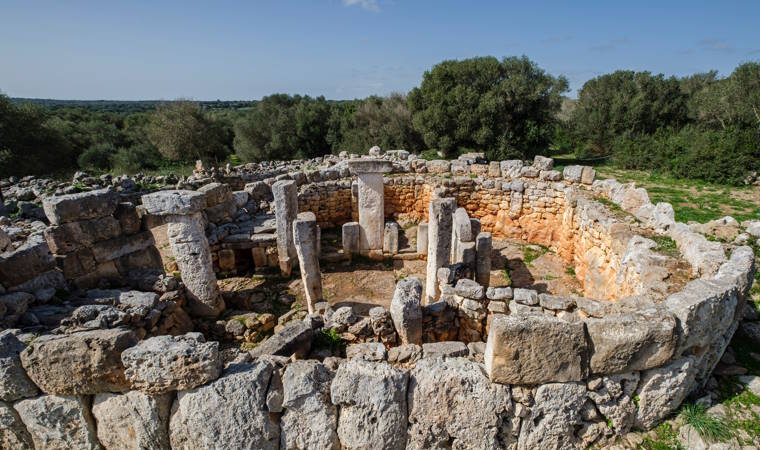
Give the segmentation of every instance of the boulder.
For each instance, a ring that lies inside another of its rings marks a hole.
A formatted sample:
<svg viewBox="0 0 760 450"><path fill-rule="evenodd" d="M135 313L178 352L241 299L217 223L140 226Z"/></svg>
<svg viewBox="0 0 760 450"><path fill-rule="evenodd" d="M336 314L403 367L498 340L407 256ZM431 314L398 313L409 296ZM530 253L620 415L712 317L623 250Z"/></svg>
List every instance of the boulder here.
<svg viewBox="0 0 760 450"><path fill-rule="evenodd" d="M168 427L172 396L168 394L152 396L139 391L131 391L124 394L115 394L109 393L99 394L94 397L92 412L97 424L97 435L100 442L107 450L130 449L169 449Z"/></svg>
<svg viewBox="0 0 760 450"><path fill-rule="evenodd" d="M404 344L390 348L388 352L388 361L392 363L405 364L409 363L410 364L414 363L421 359L422 355L422 348L416 344Z"/></svg>
<svg viewBox="0 0 760 450"><path fill-rule="evenodd" d="M352 359L340 365L331 384L331 400L333 404L340 406L340 415L338 425L338 434L342 447L346 449L363 449L380 448L392 450L405 448L407 439L407 403L406 398L408 378L408 373L394 368L384 362L371 362L360 359Z"/></svg>
<svg viewBox="0 0 760 450"><path fill-rule="evenodd" d="M69 222L88 220L112 215L114 212L119 202L119 197L117 193L106 188L102 189L79 193L48 197L43 200L43 208L46 215L51 224L58 225Z"/></svg>
<svg viewBox="0 0 760 450"><path fill-rule="evenodd" d="M538 295L539 301L540 306L543 308L556 311L567 310L571 308L575 304L573 299L568 297L552 295L543 293Z"/></svg>
<svg viewBox="0 0 760 450"><path fill-rule="evenodd" d="M278 449L280 441L280 428L267 409L267 391L274 368L271 362L262 360L252 363L231 365L219 379L207 385L184 391L178 392L172 411L170 422L170 439L171 447L192 449L223 448Z"/></svg>
<svg viewBox="0 0 760 450"><path fill-rule="evenodd" d="M68 335L45 335L31 342L20 355L22 364L29 376L45 393L57 395L69 395L92 394L110 391L117 392L129 389L129 385L125 377L125 371L120 354L137 343L137 337L132 331L123 329L108 329L81 332Z"/></svg>
<svg viewBox="0 0 760 450"><path fill-rule="evenodd" d="M456 341L444 341L440 342L424 343L422 346L423 354L423 358L436 358L465 357L469 354L469 350L464 342Z"/></svg>
<svg viewBox="0 0 760 450"><path fill-rule="evenodd" d="M58 226L51 226L45 229L44 236L48 244L50 251L55 254L63 254L70 253L83 248L92 246L96 242L112 239L120 235L121 231L121 227L119 221L115 218L110 216L81 221L64 223Z"/></svg>
<svg viewBox="0 0 760 450"><path fill-rule="evenodd" d="M538 386L534 396L534 404L531 408L530 413L523 419L517 449L522 450L545 449L569 449L581 447L574 432L583 422L580 413L586 399L586 386L582 383L550 383Z"/></svg>
<svg viewBox="0 0 760 450"><path fill-rule="evenodd" d="M422 283L417 277L408 277L399 281L396 286L390 309L392 319L397 332L403 344L413 343L418 345L422 343L422 311L421 307Z"/></svg>
<svg viewBox="0 0 760 450"><path fill-rule="evenodd" d="M181 336L159 336L150 338L123 352L121 359L124 365L126 377L133 389L137 389L149 394L162 394L177 390L191 389L216 379L222 371L222 360L219 354L219 342L206 342L201 333L189 333Z"/></svg>
<svg viewBox="0 0 760 450"><path fill-rule="evenodd" d="M573 183L580 183L582 178L583 168L585 166L575 165L572 165L564 167L563 172L563 178L567 181Z"/></svg>
<svg viewBox="0 0 760 450"><path fill-rule="evenodd" d="M513 291L513 297L515 302L525 305L530 306L535 306L539 304L538 294L537 291L531 289L515 288Z"/></svg>
<svg viewBox="0 0 760 450"><path fill-rule="evenodd" d="M200 192L184 190L164 190L141 196L142 204L148 214L157 215L189 215L201 211L206 205L206 197L204 193Z"/></svg>
<svg viewBox="0 0 760 450"><path fill-rule="evenodd" d="M696 365L693 357L687 357L672 362L664 366L642 372L641 377L636 393L638 400L638 405L635 418L635 425L641 429L649 429L670 415L681 403L693 388L696 371Z"/></svg>
<svg viewBox="0 0 760 450"><path fill-rule="evenodd" d="M89 409L89 403L87 397L81 396L66 396L44 395L36 398L19 401L14 406L30 435L37 450L80 449L101 449L96 434L96 426Z"/></svg>
<svg viewBox="0 0 760 450"><path fill-rule="evenodd" d="M312 327L307 323L303 321L291 321L281 330L260 344L250 352L251 356L256 357L263 355L274 355L290 357L291 355L295 354L297 358L303 358L307 356L311 348L313 336Z"/></svg>
<svg viewBox="0 0 760 450"><path fill-rule="evenodd" d="M543 157L545 156L535 155L533 163L533 167L539 170L552 170L554 162L553 158Z"/></svg>
<svg viewBox="0 0 760 450"><path fill-rule="evenodd" d="M287 366L282 380L284 396L283 404L284 412L280 421L280 447L284 449L297 449L301 450L320 449L340 449L340 443L337 432L338 416L337 407L330 402L330 387L332 380L332 374L325 365L313 360L300 360L292 363Z"/></svg>
<svg viewBox="0 0 760 450"><path fill-rule="evenodd" d="M514 316L496 315L491 323L484 358L487 372L492 382L508 384L538 384L550 382L578 381L584 378L588 372L588 353L584 324L566 322L553 316L535 315Z"/></svg>
<svg viewBox="0 0 760 450"><path fill-rule="evenodd" d="M25 349L25 344L17 338L13 330L0 331L0 400L7 402L12 402L24 398L36 396L39 392L37 386L30 380L22 366L19 353Z"/></svg>
<svg viewBox="0 0 760 450"><path fill-rule="evenodd" d="M34 295L24 292L17 292L4 295L0 295L0 307L4 312L3 316L0 320L0 327L11 327L26 313L30 305L34 303L35 299Z"/></svg>
<svg viewBox="0 0 760 450"><path fill-rule="evenodd" d="M470 279L465 278L457 281L454 289L456 294L462 297L472 299L479 300L483 299L485 294L485 290L483 286L474 281Z"/></svg>
<svg viewBox="0 0 760 450"><path fill-rule="evenodd" d="M350 344L346 349L346 358L349 359L357 358L364 359L368 361L383 361L387 358L387 353L384 345L379 342L367 342L365 343Z"/></svg>
<svg viewBox="0 0 760 450"><path fill-rule="evenodd" d="M519 160L507 160L500 162L501 176L505 178L516 178L520 176L520 173L523 166L523 161Z"/></svg>
<svg viewBox="0 0 760 450"><path fill-rule="evenodd" d="M592 350L590 364L591 371L596 374L610 374L642 370L660 366L670 360L675 351L678 340L675 317L664 311L657 313L639 312L611 315L600 318L589 318L585 319Z"/></svg>
<svg viewBox="0 0 760 450"><path fill-rule="evenodd" d="M513 421L513 407L508 386L491 383L483 371L482 365L464 358L426 359L419 362L411 372L407 397L409 409L408 449L452 448L457 449L475 448L482 449L508 448L517 442L513 434L519 431L519 417L516 428Z"/></svg>
<svg viewBox="0 0 760 450"><path fill-rule="evenodd" d="M34 445L30 436L16 410L10 404L0 401L0 448L9 450L16 449L33 449Z"/></svg>
<svg viewBox="0 0 760 450"><path fill-rule="evenodd" d="M21 246L13 250L0 254L0 279L3 285L9 288L23 283L34 278L41 273L51 270L55 267L55 263L47 243L41 234L30 236Z"/></svg>

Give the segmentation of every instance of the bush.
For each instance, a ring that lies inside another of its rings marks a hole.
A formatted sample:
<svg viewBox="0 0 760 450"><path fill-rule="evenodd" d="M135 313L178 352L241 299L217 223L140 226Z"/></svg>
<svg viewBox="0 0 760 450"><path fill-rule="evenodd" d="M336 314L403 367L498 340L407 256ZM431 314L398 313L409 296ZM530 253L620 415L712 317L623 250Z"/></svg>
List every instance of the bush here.
<svg viewBox="0 0 760 450"><path fill-rule="evenodd" d="M110 169L112 163L112 159L116 152L116 149L110 143L100 143L90 147L79 156L77 161L80 168L94 170L104 171Z"/></svg>
<svg viewBox="0 0 760 450"><path fill-rule="evenodd" d="M118 173L136 173L142 170L155 170L162 166L163 160L159 152L154 146L148 143L141 143L128 148L120 148L114 156L112 161L114 170Z"/></svg>
<svg viewBox="0 0 760 450"><path fill-rule="evenodd" d="M150 141L166 159L173 161L191 162L199 159L211 162L223 161L231 151L227 145L228 139L224 124L213 119L203 112L199 104L187 101L175 101L158 105L147 129Z"/></svg>

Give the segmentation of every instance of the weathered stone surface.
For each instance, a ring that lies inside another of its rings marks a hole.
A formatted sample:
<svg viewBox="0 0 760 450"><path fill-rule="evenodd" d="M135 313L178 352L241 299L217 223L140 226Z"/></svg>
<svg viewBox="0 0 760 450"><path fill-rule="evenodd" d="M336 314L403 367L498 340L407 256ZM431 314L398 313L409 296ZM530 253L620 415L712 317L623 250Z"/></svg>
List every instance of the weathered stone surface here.
<svg viewBox="0 0 760 450"><path fill-rule="evenodd" d="M437 277L437 272L439 268L443 267L449 263L451 252L452 215L456 207L456 200L452 198L437 198L432 200L429 207L428 240L428 244L426 274L426 304L433 303L437 300L440 294Z"/></svg>
<svg viewBox="0 0 760 450"><path fill-rule="evenodd" d="M636 426L642 429L649 429L665 418L681 404L693 387L696 370L694 358L687 357L672 362L664 366L642 372L640 382L635 394L639 397L635 420Z"/></svg>
<svg viewBox="0 0 760 450"><path fill-rule="evenodd" d="M135 346L123 352L121 358L125 368L126 377L133 389L137 389L149 394L161 394L173 391L190 389L216 379L222 371L222 361L218 350L219 342L205 342L201 333L189 333L181 336L159 336L147 339Z"/></svg>
<svg viewBox="0 0 760 450"><path fill-rule="evenodd" d="M370 361L383 361L386 359L387 353L384 345L379 342L368 342L364 343L351 344L346 349L346 358L349 359L358 358Z"/></svg>
<svg viewBox="0 0 760 450"><path fill-rule="evenodd" d="M63 395L92 394L109 391L123 391L129 389L121 359L121 353L138 342L133 331L121 329L110 329L80 332L69 335L45 335L33 341L20 355L21 361L30 378L47 394Z"/></svg>
<svg viewBox="0 0 760 450"><path fill-rule="evenodd" d="M63 254L72 252L92 245L97 242L111 239L120 235L121 231L121 227L119 221L111 216L82 221L64 223L58 226L51 226L45 229L44 235L51 252L57 254Z"/></svg>
<svg viewBox="0 0 760 450"><path fill-rule="evenodd" d="M114 214L115 219L118 220L122 233L129 235L134 234L140 231L142 223L140 215L137 212L136 206L130 202L120 202L118 205Z"/></svg>
<svg viewBox="0 0 760 450"><path fill-rule="evenodd" d="M492 235L488 232L481 232L476 235L476 279L479 284L486 288L489 286L490 282L492 243Z"/></svg>
<svg viewBox="0 0 760 450"><path fill-rule="evenodd" d="M578 448L580 444L575 435L575 429L583 423L580 413L586 398L586 386L581 383L551 383L538 386L534 398L534 405L531 409L530 413L522 422L518 446L518 450L549 449L567 449Z"/></svg>
<svg viewBox="0 0 760 450"><path fill-rule="evenodd" d="M416 344L403 344L391 348L388 352L388 361L392 363L397 363L401 364L410 363L414 363L422 358L422 348Z"/></svg>
<svg viewBox="0 0 760 450"><path fill-rule="evenodd" d="M538 315L514 316L497 315L491 323L484 358L487 372L492 382L511 384L536 384L552 382L578 381L584 378L588 371L588 352L583 324L566 322L554 317Z"/></svg>
<svg viewBox="0 0 760 450"><path fill-rule="evenodd" d="M153 236L148 230L131 236L121 236L105 241L98 242L92 245L91 249L94 259L100 263L111 261L124 256L150 247L155 244Z"/></svg>
<svg viewBox="0 0 760 450"><path fill-rule="evenodd" d="M206 197L202 192L183 190L164 190L141 196L142 204L148 214L157 215L188 215L199 212L206 206Z"/></svg>
<svg viewBox="0 0 760 450"><path fill-rule="evenodd" d="M514 434L519 430L512 428L513 409L508 386L491 383L483 372L482 365L463 358L425 359L419 362L411 372L407 397L409 408L409 436L408 449L465 449L469 448L486 449L508 448L516 443Z"/></svg>
<svg viewBox="0 0 760 450"><path fill-rule="evenodd" d="M284 328L260 344L249 353L255 357L263 355L274 355L290 357L291 355L295 354L297 358L303 358L310 352L313 334L311 326L307 323L302 321L291 321Z"/></svg>
<svg viewBox="0 0 760 450"><path fill-rule="evenodd" d="M172 448L202 449L220 448L278 449L280 442L280 428L266 408L267 389L274 367L269 361L258 361L250 364L234 364L229 367L221 378L207 385L190 390L178 392L172 411L170 423L170 440Z"/></svg>
<svg viewBox="0 0 760 450"><path fill-rule="evenodd" d="M594 168L590 166L583 166L583 170L582 174L581 181L584 184L589 185L593 184L595 177L596 173Z"/></svg>
<svg viewBox="0 0 760 450"><path fill-rule="evenodd" d="M88 449L99 449L100 446L96 436L96 430L94 421L90 413L87 397L79 396L65 396L44 395L36 398L19 401L14 406L32 438L35 448L39 450Z"/></svg>
<svg viewBox="0 0 760 450"><path fill-rule="evenodd" d="M615 431L622 434L626 433L630 430L634 423L636 407L633 396L639 381L639 372L632 372L630 373L620 374L602 377L599 381L599 387L596 382L588 384L595 386L596 388L588 391L588 396L594 403L604 417L610 420Z"/></svg>
<svg viewBox="0 0 760 450"><path fill-rule="evenodd" d="M432 160L426 162L426 166L427 172L432 173L445 173L450 171L451 163L445 160Z"/></svg>
<svg viewBox="0 0 760 450"><path fill-rule="evenodd" d="M464 342L458 341L443 341L441 342L425 343L422 345L423 353L423 358L437 358L442 357L446 358L453 357L461 357L466 356L470 353Z"/></svg>
<svg viewBox="0 0 760 450"><path fill-rule="evenodd" d="M421 307L422 283L417 277L409 277L401 280L397 283L390 309L390 313L397 332L403 344L413 343L418 345L422 343L422 311Z"/></svg>
<svg viewBox="0 0 760 450"><path fill-rule="evenodd" d="M383 242L383 252L393 255L397 254L399 250L399 228L398 223L394 222L387 222L384 227Z"/></svg>
<svg viewBox="0 0 760 450"><path fill-rule="evenodd" d="M153 396L137 391L131 391L124 394L105 393L96 395L93 401L92 412L97 424L97 435L100 442L107 450L116 450L127 449L136 450L149 448L158 450L169 449L168 423L172 400L172 396L168 394Z"/></svg>
<svg viewBox="0 0 760 450"><path fill-rule="evenodd" d="M515 302L525 305L530 306L534 306L539 304L538 295L537 291L530 289L518 288L513 289L513 297Z"/></svg>
<svg viewBox="0 0 760 450"><path fill-rule="evenodd" d="M368 449L372 448L395 449L404 449L407 441L407 402L406 398L408 378L408 373L394 368L384 362L370 362L359 359L351 359L339 366L331 386L331 402L341 407L338 425L338 433L343 449Z"/></svg>
<svg viewBox="0 0 760 450"><path fill-rule="evenodd" d="M5 450L24 449L30 449L34 448L31 436L29 434L15 409L10 405L0 401L0 448Z"/></svg>
<svg viewBox="0 0 760 450"><path fill-rule="evenodd" d="M600 319L590 318L585 320L592 348L590 363L591 371L598 374L610 374L642 370L660 366L670 360L675 351L678 339L675 318L665 311L610 315Z"/></svg>
<svg viewBox="0 0 760 450"><path fill-rule="evenodd" d="M295 181L291 180L281 180L276 182L272 186L272 191L274 199L276 224L277 228L277 249L281 272L284 277L289 277L293 265L297 259L296 249L293 238L293 222L296 218L298 214L298 208L297 187Z"/></svg>
<svg viewBox="0 0 760 450"><path fill-rule="evenodd" d="M338 416L337 407L330 402L330 387L332 380L332 373L321 363L311 360L299 360L288 365L283 376L283 386L284 396L283 407L285 411L281 418L280 425L281 430L280 441L280 448L305 450L316 449L340 449L340 443L337 432Z"/></svg>
<svg viewBox="0 0 760 450"><path fill-rule="evenodd" d="M511 287L489 287L486 291L486 297L490 300L494 300L498 301L509 300L513 298L513 292Z"/></svg>
<svg viewBox="0 0 760 450"><path fill-rule="evenodd" d="M471 299L479 300L483 299L485 294L485 290L483 286L476 282L467 278L458 280L456 284L454 289L456 294L463 297Z"/></svg>
<svg viewBox="0 0 760 450"><path fill-rule="evenodd" d="M573 306L574 302L572 298L547 294L542 293L538 295L539 301L540 306L543 308L557 311L562 310L567 310Z"/></svg>
<svg viewBox="0 0 760 450"><path fill-rule="evenodd" d="M545 156L536 155L534 158L533 165L536 169L541 170L552 170L554 162L553 158L543 157Z"/></svg>
<svg viewBox="0 0 760 450"><path fill-rule="evenodd" d="M523 165L523 161L519 160L506 160L500 162L501 172L501 176L505 178L516 178L520 176L520 172Z"/></svg>
<svg viewBox="0 0 760 450"><path fill-rule="evenodd" d="M316 217L312 212L299 213L297 218L293 223L293 237L300 268L302 281L304 288L307 307L310 314L314 313L314 305L322 300L322 287L318 245L319 239L319 228L316 222Z"/></svg>
<svg viewBox="0 0 760 450"><path fill-rule="evenodd" d="M350 259L353 255L361 253L359 245L360 239L360 230L358 222L348 222L342 225L342 243L344 256Z"/></svg>
<svg viewBox="0 0 760 450"><path fill-rule="evenodd" d="M4 295L0 295L0 307L3 311L3 317L0 318L0 326L5 327L13 326L27 311L30 306L34 303L35 299L34 295L24 292L15 292Z"/></svg>
<svg viewBox="0 0 760 450"><path fill-rule="evenodd" d="M565 166L563 170L563 178L567 181L573 183L580 183L581 181L584 166L576 165L572 165L568 166Z"/></svg>
<svg viewBox="0 0 760 450"><path fill-rule="evenodd" d="M420 222L417 227L417 253L421 255L426 255L428 250L428 222Z"/></svg>
<svg viewBox="0 0 760 450"><path fill-rule="evenodd" d="M30 380L22 366L19 353L25 349L25 344L17 338L13 330L0 331L0 400L7 402L12 402L24 398L36 396L38 392L37 386Z"/></svg>
<svg viewBox="0 0 760 450"><path fill-rule="evenodd" d="M55 265L47 243L42 235L33 235L25 242L20 246L14 250L10 250L0 254L0 280L2 280L2 285L9 288L13 286L19 285L33 278L38 274L53 269Z"/></svg>
<svg viewBox="0 0 760 450"><path fill-rule="evenodd" d="M102 189L86 192L57 196L46 197L43 201L43 209L47 217L51 224L58 225L68 222L87 220L111 215L115 210L119 202L119 197L117 193L108 189Z"/></svg>

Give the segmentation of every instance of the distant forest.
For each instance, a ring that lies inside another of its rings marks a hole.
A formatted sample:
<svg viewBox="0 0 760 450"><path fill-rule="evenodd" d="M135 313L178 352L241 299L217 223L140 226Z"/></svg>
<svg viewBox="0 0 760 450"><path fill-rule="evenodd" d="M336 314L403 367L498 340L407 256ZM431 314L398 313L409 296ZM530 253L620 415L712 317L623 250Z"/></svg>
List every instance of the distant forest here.
<svg viewBox="0 0 760 450"><path fill-rule="evenodd" d="M499 59L488 57L443 61L424 73L422 83L409 92L342 101L299 95L274 94L255 101L95 101L0 98L0 176L36 174L63 174L79 169L125 173L169 169L201 159L213 164L314 157L337 152L365 153L374 144L386 149L406 149L434 159L439 153L448 158L467 151L483 151L490 159L531 158L537 154L573 154L579 158L605 159L622 168L643 169L672 176L740 185L747 175L760 170L760 62L743 63L725 78L713 71L680 78L647 72L618 71L591 79L582 86L576 99L567 98L568 84L566 77L550 75L525 56Z"/></svg>

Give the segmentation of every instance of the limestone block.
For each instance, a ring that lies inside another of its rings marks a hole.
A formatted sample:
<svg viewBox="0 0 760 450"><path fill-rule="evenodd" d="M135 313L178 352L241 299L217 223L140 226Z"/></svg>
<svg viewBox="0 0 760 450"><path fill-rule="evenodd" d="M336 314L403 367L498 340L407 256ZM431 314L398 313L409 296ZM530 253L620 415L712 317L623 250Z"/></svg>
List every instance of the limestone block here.
<svg viewBox="0 0 760 450"><path fill-rule="evenodd" d="M109 329L80 332L69 335L45 335L33 341L20 355L22 364L31 379L47 394L63 395L92 394L109 391L126 391L129 387L121 360L122 351L137 344L137 338L132 331L121 329Z"/></svg>
<svg viewBox="0 0 760 450"><path fill-rule="evenodd" d="M277 230L277 241L278 259L283 277L289 277L291 272L292 266L296 262L297 256L293 235L293 221L297 219L298 211L297 188L295 181L291 180L282 180L274 183L271 188L274 199L276 224Z"/></svg>
<svg viewBox="0 0 760 450"><path fill-rule="evenodd" d="M70 222L64 223L58 226L53 225L45 229L44 235L51 252L57 254L63 254L72 252L92 245L96 242L107 240L117 237L121 234L121 227L119 221L110 215L105 217L82 221Z"/></svg>
<svg viewBox="0 0 760 450"><path fill-rule="evenodd" d="M340 415L338 423L338 434L342 447L346 449L367 449L372 448L395 449L405 449L407 439L407 395L408 373L394 368L384 362L371 362L360 359L351 359L340 365L331 384L331 400L333 404L340 406Z"/></svg>
<svg viewBox="0 0 760 450"><path fill-rule="evenodd" d="M232 200L232 194L229 185L216 182L212 182L202 186L197 191L205 194L206 200L206 208L211 208L228 201Z"/></svg>
<svg viewBox="0 0 760 450"><path fill-rule="evenodd" d="M442 358L465 357L470 353L464 342L458 341L441 341L443 342L422 343L423 358Z"/></svg>
<svg viewBox="0 0 760 450"><path fill-rule="evenodd" d="M0 400L7 402L12 402L23 398L32 397L38 394L38 387L30 380L22 366L19 353L25 349L25 344L18 339L15 334L15 330L5 330L0 333Z"/></svg>
<svg viewBox="0 0 760 450"><path fill-rule="evenodd" d="M189 215L199 212L206 207L206 196L202 192L183 190L166 190L144 195L141 198L143 206L148 214L157 215Z"/></svg>
<svg viewBox="0 0 760 450"><path fill-rule="evenodd" d="M106 450L135 449L145 449L149 448L158 450L169 449L169 438L168 434L169 416L173 397L169 394L152 396L139 391L131 391L124 394L105 393L96 395L93 401L92 412L97 424L97 437Z"/></svg>
<svg viewBox="0 0 760 450"><path fill-rule="evenodd" d="M417 249L417 253L420 255L426 255L428 247L428 226L427 222L420 222L417 227L417 235L416 239Z"/></svg>
<svg viewBox="0 0 760 450"><path fill-rule="evenodd" d="M32 235L20 246L14 250L0 254L0 279L5 287L10 287L19 285L33 278L39 274L53 269L55 265L47 243L42 235Z"/></svg>
<svg viewBox="0 0 760 450"><path fill-rule="evenodd" d="M426 162L426 168L428 173L449 173L451 166L451 162L444 160L433 160Z"/></svg>
<svg viewBox="0 0 760 450"><path fill-rule="evenodd" d="M359 253L360 249L359 245L360 239L360 228L358 222L348 222L342 225L342 241L344 256L349 259L354 255Z"/></svg>
<svg viewBox="0 0 760 450"><path fill-rule="evenodd" d="M569 309L576 304L573 299L569 297L557 296L543 293L538 295L540 307L547 309L557 311Z"/></svg>
<svg viewBox="0 0 760 450"><path fill-rule="evenodd" d="M490 232L481 232L476 235L476 279L479 284L487 288L490 283L491 262L492 244L492 237Z"/></svg>
<svg viewBox="0 0 760 450"><path fill-rule="evenodd" d="M491 161L488 165L488 169L487 173L489 177L500 177L501 175L501 171L500 162L498 161Z"/></svg>
<svg viewBox="0 0 760 450"><path fill-rule="evenodd" d="M332 380L332 374L325 365L317 361L311 360L299 360L287 365L282 379L284 396L283 404L284 412L281 418L280 423L281 432L280 439L280 447L284 449L297 449L301 450L318 449L340 449L340 442L337 434L338 412L336 406L330 402L330 387Z"/></svg>
<svg viewBox="0 0 760 450"><path fill-rule="evenodd" d="M579 183L581 182L583 170L584 166L576 165L572 165L568 166L565 166L562 173L564 180L573 183Z"/></svg>
<svg viewBox="0 0 760 450"><path fill-rule="evenodd" d="M516 178L520 176L520 172L523 166L523 161L519 160L507 160L500 162L501 176L505 178Z"/></svg>
<svg viewBox="0 0 760 450"><path fill-rule="evenodd" d="M384 232L383 245L383 252L388 253L393 255L398 254L399 248L399 228L398 223L394 222L389 222L385 224Z"/></svg>
<svg viewBox="0 0 760 450"><path fill-rule="evenodd" d="M584 378L588 372L588 351L583 324L566 322L551 316L529 315L519 317L500 315L494 318L491 323L484 357L486 369L492 382L511 384L537 384L551 382L579 381Z"/></svg>
<svg viewBox="0 0 760 450"><path fill-rule="evenodd" d="M118 204L113 216L119 223L122 233L128 235L135 234L140 231L142 223L140 215L138 214L136 206L130 202L122 202Z"/></svg>
<svg viewBox="0 0 760 450"><path fill-rule="evenodd" d="M641 373L641 378L636 393L638 399L638 407L636 412L635 425L641 429L649 429L670 415L681 403L693 388L696 370L695 363L692 357L687 357L672 362L662 367L647 370Z"/></svg>
<svg viewBox="0 0 760 450"><path fill-rule="evenodd" d="M543 157L545 156L535 155L533 163L533 167L539 170L552 170L554 162L553 158Z"/></svg>
<svg viewBox="0 0 760 450"><path fill-rule="evenodd" d="M625 314L607 315L602 318L587 318L585 321L593 350L590 361L590 366L593 373L600 374L611 374L642 370L660 366L670 360L675 351L678 340L675 317L666 312L636 312Z"/></svg>
<svg viewBox="0 0 760 450"><path fill-rule="evenodd" d="M107 240L95 243L91 248L93 256L97 262L101 263L114 260L121 257L150 247L155 244L154 237L150 231L145 231L141 233L129 236L122 236Z"/></svg>
<svg viewBox="0 0 760 450"><path fill-rule="evenodd" d="M587 384L596 388L588 390L588 395L605 418L610 420L616 433L624 434L628 432L634 424L635 414L637 408L634 399L634 393L637 387L640 377L638 372L632 372L608 376L593 380Z"/></svg>
<svg viewBox="0 0 760 450"><path fill-rule="evenodd" d="M0 448L11 450L14 449L32 449L34 446L32 439L17 412L10 404L0 401Z"/></svg>
<svg viewBox="0 0 760 450"><path fill-rule="evenodd" d="M522 422L517 449L521 450L544 449L569 449L582 447L574 431L583 423L580 412L586 399L586 386L582 383L550 383L538 386L534 398L534 404Z"/></svg>
<svg viewBox="0 0 760 450"><path fill-rule="evenodd" d="M87 397L81 396L63 396L45 395L36 398L19 401L14 406L32 438L35 448L39 450L78 449L99 449L100 445L97 438L95 424L89 409Z"/></svg>
<svg viewBox="0 0 760 450"><path fill-rule="evenodd" d="M387 357L387 353L384 345L379 342L367 342L365 343L350 344L346 349L346 358L349 359L357 358L364 359L368 361L384 361Z"/></svg>
<svg viewBox="0 0 760 450"><path fill-rule="evenodd" d="M534 306L539 304L538 294L536 290L520 288L515 288L513 291L513 297L515 302L525 305L530 306Z"/></svg>
<svg viewBox="0 0 760 450"><path fill-rule="evenodd" d="M79 193L56 196L51 196L43 199L43 209L50 223L54 225L59 225L68 222L79 221L93 219L112 215L119 201L119 197L117 193L106 188L102 189Z"/></svg>
<svg viewBox="0 0 760 450"><path fill-rule="evenodd" d="M0 295L0 307L4 312L4 316L0 321L0 326L7 327L13 326L27 311L30 305L34 304L35 297L31 294L24 292L15 292L10 294Z"/></svg>
<svg viewBox="0 0 760 450"><path fill-rule="evenodd" d="M439 268L443 267L449 263L451 252L451 241L453 214L456 207L456 200L452 198L436 198L431 201L429 209L428 238L428 255L426 273L426 293L427 303L432 303L436 301L440 294L436 275Z"/></svg>
<svg viewBox="0 0 760 450"><path fill-rule="evenodd" d="M516 437L512 435L519 430L512 428L513 406L508 387L490 382L483 372L482 365L463 358L425 359L417 363L410 375L408 394L409 416L408 449L453 448L509 448L516 443Z"/></svg>
<svg viewBox="0 0 760 450"><path fill-rule="evenodd" d="M293 234L305 295L308 310L310 314L314 312L314 305L322 300L322 291L321 274L318 256L317 243L317 227L316 218L312 212L309 212L299 214L297 219L293 223Z"/></svg>
<svg viewBox="0 0 760 450"><path fill-rule="evenodd" d="M209 448L226 448L277 449L280 443L280 428L266 407L267 391L274 368L273 363L266 361L258 361L248 364L232 364L219 379L207 385L184 391L178 392L170 422L170 442L172 448L204 449ZM209 408L213 404L213 414Z"/></svg>
<svg viewBox="0 0 760 450"><path fill-rule="evenodd" d="M147 339L122 353L121 358L125 368L125 375L133 389L138 389L149 394L161 394L173 391L191 389L215 379L221 374L222 362L218 349L219 342L205 342L201 333L190 333L180 336L158 336Z"/></svg>
<svg viewBox="0 0 760 450"><path fill-rule="evenodd" d="M294 354L299 358L303 358L307 356L311 348L313 334L311 326L307 323L302 321L291 321L277 333L267 339L250 352L252 356L271 355L284 356L289 357Z"/></svg>
<svg viewBox="0 0 760 450"><path fill-rule="evenodd" d="M414 277L408 277L401 280L397 283L396 287L390 308L390 313L397 332L403 344L413 343L418 345L422 344L422 313L421 306L422 284L418 278Z"/></svg>
<svg viewBox="0 0 760 450"><path fill-rule="evenodd" d="M581 178L581 182L586 185L592 185L594 181L596 172L595 173L595 169L589 166L583 166L583 170Z"/></svg>
<svg viewBox="0 0 760 450"><path fill-rule="evenodd" d="M455 287L455 293L460 296L470 299L479 300L483 299L485 294L485 290L483 286L476 282L472 280L464 278L457 281Z"/></svg>
<svg viewBox="0 0 760 450"><path fill-rule="evenodd" d="M489 287L486 291L486 297L490 300L494 300L498 301L505 300L510 300L513 296L513 292L511 287Z"/></svg>

